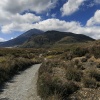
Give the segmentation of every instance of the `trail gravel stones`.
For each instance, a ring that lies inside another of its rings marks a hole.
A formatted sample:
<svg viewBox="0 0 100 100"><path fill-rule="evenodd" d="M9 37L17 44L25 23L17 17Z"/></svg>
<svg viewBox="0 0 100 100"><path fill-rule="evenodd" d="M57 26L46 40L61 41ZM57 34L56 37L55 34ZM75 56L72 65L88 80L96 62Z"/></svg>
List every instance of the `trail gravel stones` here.
<svg viewBox="0 0 100 100"><path fill-rule="evenodd" d="M37 88L36 84L38 75L38 70L40 66L40 64L35 64L37 65L34 65L21 73L20 74L15 76L11 81L6 83L6 88L2 91L4 92L0 93L0 100L41 100L37 95L37 90L36 86Z"/></svg>

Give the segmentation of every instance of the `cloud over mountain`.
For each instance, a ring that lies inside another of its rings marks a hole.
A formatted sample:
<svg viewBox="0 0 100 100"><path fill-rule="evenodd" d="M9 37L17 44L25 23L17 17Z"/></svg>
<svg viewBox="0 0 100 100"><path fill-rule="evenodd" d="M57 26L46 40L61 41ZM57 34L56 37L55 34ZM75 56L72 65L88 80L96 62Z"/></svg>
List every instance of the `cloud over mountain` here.
<svg viewBox="0 0 100 100"><path fill-rule="evenodd" d="M2 42L7 41L5 39L0 37L0 42Z"/></svg>
<svg viewBox="0 0 100 100"><path fill-rule="evenodd" d="M41 17L39 16L33 15L35 14L27 13L23 15L21 15L17 13L18 14L12 15L7 16L9 17L2 17L2 14L0 17L0 21L3 26L1 27L1 31L4 33L8 33L12 31L14 31L13 28L17 26L15 25L20 25L18 26L23 25L24 25L28 23L29 24L33 24L31 23L37 22L41 20ZM17 30L15 30L15 31L16 31ZM19 29L19 31L20 31L20 30Z"/></svg>
<svg viewBox="0 0 100 100"><path fill-rule="evenodd" d="M3 0L3 1L1 0L0 3L0 21L1 31L4 33L8 33L12 31L13 30L12 27L14 28L18 25L21 26L25 25L24 26L27 24L34 24L32 23L37 22L41 20L41 16L38 16L32 13L28 12L24 13L26 14L20 14L26 11L33 11L37 13L41 13L45 11L47 11L55 7L55 6L57 2L57 0L42 0L42 2L39 0ZM17 30L16 28L15 30ZM21 31L20 29L19 31Z"/></svg>
<svg viewBox="0 0 100 100"><path fill-rule="evenodd" d="M12 35L8 33L12 33L14 34L17 32L21 33L34 28L40 29L44 31L51 30L55 30L67 32L71 32L79 34L83 34L88 35L92 37L97 39L100 38L100 10L99 3L100 5L100 0L60 0L38 0L1 0L0 3L0 33L1 31L0 37L6 37L7 36L2 34L9 34L11 39ZM90 7L84 6L90 4L92 4L94 5ZM13 37L17 37L15 36L13 35ZM93 10L90 10L91 9Z"/></svg>
<svg viewBox="0 0 100 100"><path fill-rule="evenodd" d="M79 10L79 8L85 0L68 0L63 6L61 9L62 15L65 16L66 14L66 16L70 15L74 13L78 10Z"/></svg>

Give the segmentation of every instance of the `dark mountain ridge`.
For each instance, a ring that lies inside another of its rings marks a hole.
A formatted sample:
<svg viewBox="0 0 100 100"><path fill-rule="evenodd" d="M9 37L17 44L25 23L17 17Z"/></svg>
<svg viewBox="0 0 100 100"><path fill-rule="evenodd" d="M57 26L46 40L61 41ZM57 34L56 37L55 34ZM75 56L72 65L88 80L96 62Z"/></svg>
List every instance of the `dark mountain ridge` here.
<svg viewBox="0 0 100 100"><path fill-rule="evenodd" d="M15 38L11 40L0 43L0 47L13 47L21 45L26 41L32 36L33 36L43 33L43 31L36 29L32 29L30 30Z"/></svg>
<svg viewBox="0 0 100 100"><path fill-rule="evenodd" d="M0 43L0 47L19 47L28 48L39 47L37 48L44 47L49 47L55 44L64 44L73 43L82 42L93 41L95 40L85 35L81 34L76 34L69 32L65 32L55 31L55 30L43 32L43 31L36 29L32 29L15 38L11 40Z"/></svg>
<svg viewBox="0 0 100 100"><path fill-rule="evenodd" d="M95 40L85 35L81 34L76 34L69 32L61 32L53 30L52 31L48 31L43 33L44 34L38 34L40 35L33 36L21 46L24 47L28 47L26 48L35 47L46 47L51 46L57 43L63 43L61 44L66 43L71 43L75 42L73 43L80 42L94 41Z"/></svg>

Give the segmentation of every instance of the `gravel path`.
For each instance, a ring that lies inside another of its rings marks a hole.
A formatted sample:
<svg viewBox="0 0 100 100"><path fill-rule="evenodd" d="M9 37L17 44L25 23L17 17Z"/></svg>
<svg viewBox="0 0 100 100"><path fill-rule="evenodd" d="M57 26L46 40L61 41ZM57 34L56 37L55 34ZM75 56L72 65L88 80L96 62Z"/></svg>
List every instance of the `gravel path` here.
<svg viewBox="0 0 100 100"><path fill-rule="evenodd" d="M35 64L37 65L34 65L28 69L18 75L15 76L11 81L6 83L7 88L5 89L4 90L0 95L0 100L41 100L37 95L36 83L37 81L38 70L40 66L40 64Z"/></svg>

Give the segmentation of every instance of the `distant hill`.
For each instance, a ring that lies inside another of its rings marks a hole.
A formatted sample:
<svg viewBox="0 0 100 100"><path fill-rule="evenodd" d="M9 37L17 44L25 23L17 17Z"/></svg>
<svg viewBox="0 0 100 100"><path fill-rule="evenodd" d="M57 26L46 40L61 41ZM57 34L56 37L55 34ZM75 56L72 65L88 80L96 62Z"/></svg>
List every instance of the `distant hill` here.
<svg viewBox="0 0 100 100"><path fill-rule="evenodd" d="M33 36L21 46L26 48L39 47L37 48L42 47L49 47L55 44L64 44L71 43L82 42L93 41L95 40L85 35L79 34L75 34L70 32L66 32L52 31L49 31L45 32L45 33L34 36Z"/></svg>
<svg viewBox="0 0 100 100"><path fill-rule="evenodd" d="M15 47L21 45L26 41L32 36L38 35L42 33L43 33L43 31L36 29L32 29L30 30L15 38L11 40L4 42L0 43L0 47Z"/></svg>
<svg viewBox="0 0 100 100"><path fill-rule="evenodd" d="M63 38L59 41L56 43L60 44L73 43L80 42L80 40L74 37L70 36L67 36Z"/></svg>

